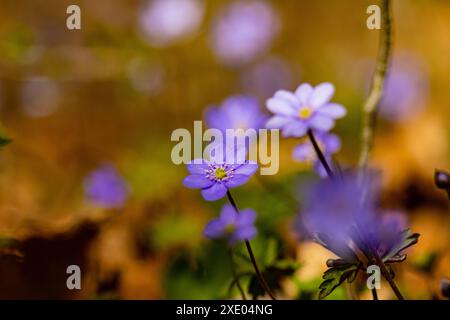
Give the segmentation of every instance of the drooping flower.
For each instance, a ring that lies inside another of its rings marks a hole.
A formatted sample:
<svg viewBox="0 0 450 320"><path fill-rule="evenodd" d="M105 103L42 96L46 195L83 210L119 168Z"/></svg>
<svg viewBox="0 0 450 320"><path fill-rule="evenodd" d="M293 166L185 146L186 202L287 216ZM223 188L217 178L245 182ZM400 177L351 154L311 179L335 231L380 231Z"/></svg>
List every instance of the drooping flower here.
<svg viewBox="0 0 450 320"><path fill-rule="evenodd" d="M203 2L196 0L151 0L143 9L139 18L140 26L144 34L151 45L158 47L162 47L171 45L181 40L191 36L197 31L202 21L204 13L204 7Z"/></svg>
<svg viewBox="0 0 450 320"><path fill-rule="evenodd" d="M86 179L84 184L86 197L88 201L95 205L108 209L119 208L123 207L127 199L129 191L128 185L120 175L114 166L109 164L105 164L94 170Z"/></svg>
<svg viewBox="0 0 450 320"><path fill-rule="evenodd" d="M355 176L349 175L342 179L330 180L322 180L308 186L303 191L303 203L301 219L302 224L313 237L323 245L339 256L348 259L352 259L353 255L348 245L350 239L355 225L358 221L367 221L374 213L374 191L370 191L370 198L363 203L361 202L363 189L359 184Z"/></svg>
<svg viewBox="0 0 450 320"><path fill-rule="evenodd" d="M313 164L314 171L322 177L326 177L327 173L321 162L319 160L312 144L310 140L306 140L294 148L293 153L293 158L298 161L303 162L309 162ZM318 132L314 135L318 144L328 163L330 163L331 156L339 150L341 146L341 142L338 136L334 134L330 134L325 132Z"/></svg>
<svg viewBox="0 0 450 320"><path fill-rule="evenodd" d="M406 257L402 251L416 243L419 235L411 233L408 229L404 216L395 212L387 212L381 213L377 207L379 188L379 182L372 171L366 181L363 187L355 174L345 175L341 179L331 180L322 180L306 189L304 195L303 212L300 226L305 228L318 242L347 262L356 262L357 258L353 251L354 245L368 257L375 259L376 254L387 263L403 261Z"/></svg>
<svg viewBox="0 0 450 320"><path fill-rule="evenodd" d="M278 34L280 22L278 17L269 3L264 1L255 0L245 1L239 0L230 4L214 19L210 41L212 49L218 59L226 65L237 66L248 63L268 50L274 38Z"/></svg>
<svg viewBox="0 0 450 320"><path fill-rule="evenodd" d="M242 96L232 96L225 100L220 107L211 107L206 110L205 116L208 127L218 129L225 133L226 129L241 129L245 130L249 129L253 129L257 130L264 127L265 121L267 120L267 116L262 113L260 106L257 100L249 96Z"/></svg>
<svg viewBox="0 0 450 320"><path fill-rule="evenodd" d="M238 214L235 209L227 203L222 209L220 217L209 222L204 229L204 234L207 238L214 239L221 239L226 238L231 246L238 241L249 240L253 238L257 234L257 230L254 224L256 217L256 211L249 209L240 210Z"/></svg>
<svg viewBox="0 0 450 320"><path fill-rule="evenodd" d="M195 159L186 166L190 174L183 181L184 186L194 189L201 189L201 193L204 199L208 201L214 201L224 197L227 193L228 189L234 188L245 184L256 171L259 168L257 163L245 159L246 148L235 146L234 142L231 146L219 146L211 148L211 153L218 152L211 156L209 160L205 159Z"/></svg>
<svg viewBox="0 0 450 320"><path fill-rule="evenodd" d="M299 86L294 93L284 90L277 91L274 96L267 101L267 108L275 115L267 122L266 127L272 129L281 129L284 137L301 137L305 135L309 129L316 131L328 131L334 127L336 119L342 118L346 114L346 110L342 105L330 102L335 90L331 83L322 83L314 88L309 84L306 83Z"/></svg>

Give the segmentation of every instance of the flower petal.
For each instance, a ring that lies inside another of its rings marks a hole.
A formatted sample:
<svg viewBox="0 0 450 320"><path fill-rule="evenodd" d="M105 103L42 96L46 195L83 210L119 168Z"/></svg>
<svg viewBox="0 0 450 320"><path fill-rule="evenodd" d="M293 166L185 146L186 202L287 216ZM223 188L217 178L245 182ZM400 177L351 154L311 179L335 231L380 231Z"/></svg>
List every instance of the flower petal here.
<svg viewBox="0 0 450 320"><path fill-rule="evenodd" d="M284 126L282 132L283 137L301 137L305 135L307 131L307 127L305 123L304 122L296 121L292 121Z"/></svg>
<svg viewBox="0 0 450 320"><path fill-rule="evenodd" d="M335 90L333 85L330 83L322 83L314 88L308 102L311 106L317 108L321 106L330 101L333 95Z"/></svg>
<svg viewBox="0 0 450 320"><path fill-rule="evenodd" d="M325 153L329 155L333 154L340 150L341 146L341 142L338 136L334 134L329 134L326 139L323 140L325 147Z"/></svg>
<svg viewBox="0 0 450 320"><path fill-rule="evenodd" d="M226 195L227 191L227 189L223 183L214 183L211 187L204 189L201 190L201 193L204 199L208 201L215 201L222 198Z"/></svg>
<svg viewBox="0 0 450 320"><path fill-rule="evenodd" d="M242 228L237 230L236 231L232 236L230 239L230 244L232 244L240 240L249 240L255 237L257 233L257 229L253 226L249 226L249 227Z"/></svg>
<svg viewBox="0 0 450 320"><path fill-rule="evenodd" d="M258 169L258 165L257 163L252 161L248 161L247 163L243 164L235 169L234 173L237 174L242 175L246 175L250 176L254 174Z"/></svg>
<svg viewBox="0 0 450 320"><path fill-rule="evenodd" d="M301 162L309 161L315 158L315 155L314 150L310 142L306 142L304 143L299 145L294 148L293 153L293 158L298 161L303 161Z"/></svg>
<svg viewBox="0 0 450 320"><path fill-rule="evenodd" d="M237 174L235 175L227 181L225 183L226 187L230 188L234 188L242 185L246 183L250 178L250 176L248 175L241 174Z"/></svg>
<svg viewBox="0 0 450 320"><path fill-rule="evenodd" d="M235 224L238 217L238 215L236 211L232 205L228 204L227 204L225 205L224 205L221 211L220 217L220 221L226 226L226 225Z"/></svg>
<svg viewBox="0 0 450 320"><path fill-rule="evenodd" d="M317 112L321 114L327 115L335 119L344 117L347 113L345 108L341 105L336 103L328 103L317 109Z"/></svg>
<svg viewBox="0 0 450 320"><path fill-rule="evenodd" d="M313 91L313 87L310 84L306 83L301 85L300 85L295 92L295 94L300 101L301 104L303 105L308 103L308 100L310 96Z"/></svg>
<svg viewBox="0 0 450 320"><path fill-rule="evenodd" d="M204 236L211 239L216 239L221 238L225 236L225 229L224 231L225 226L222 222L217 219L214 219L207 224L203 232Z"/></svg>
<svg viewBox="0 0 450 320"><path fill-rule="evenodd" d="M335 126L335 121L331 118L327 116L320 114L315 114L309 123L311 127L312 128L321 131L328 131Z"/></svg>
<svg viewBox="0 0 450 320"><path fill-rule="evenodd" d="M204 175L208 168L209 163L202 159L196 159L187 164L187 169L191 175Z"/></svg>
<svg viewBox="0 0 450 320"><path fill-rule="evenodd" d="M294 111L297 110L300 103L299 99L296 96L296 95L291 92L284 90L280 90L275 93L274 98L275 98L287 101L294 109Z"/></svg>
<svg viewBox="0 0 450 320"><path fill-rule="evenodd" d="M288 117L284 116L280 116L276 115L277 116L274 116L268 120L265 126L268 129L279 129L281 128L288 123L292 121L292 119Z"/></svg>
<svg viewBox="0 0 450 320"><path fill-rule="evenodd" d="M208 188L214 183L204 175L201 175L195 174L193 175L187 176L183 181L183 185L188 188L197 189Z"/></svg>
<svg viewBox="0 0 450 320"><path fill-rule="evenodd" d="M288 100L274 97L269 99L268 100L266 104L268 110L275 114L290 116L291 115L295 115L295 111L294 107Z"/></svg>
<svg viewBox="0 0 450 320"><path fill-rule="evenodd" d="M239 228L247 226L252 226L256 219L256 213L254 210L250 209L243 209L245 210L241 210L237 218L236 225L237 228Z"/></svg>

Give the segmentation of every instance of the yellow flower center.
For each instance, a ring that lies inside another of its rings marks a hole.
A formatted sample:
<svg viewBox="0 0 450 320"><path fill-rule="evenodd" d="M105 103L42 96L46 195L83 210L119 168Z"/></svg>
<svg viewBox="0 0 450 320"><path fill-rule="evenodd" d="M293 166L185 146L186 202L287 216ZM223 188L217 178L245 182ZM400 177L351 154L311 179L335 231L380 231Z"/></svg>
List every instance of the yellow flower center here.
<svg viewBox="0 0 450 320"><path fill-rule="evenodd" d="M227 177L227 174L224 168L217 168L215 171L215 177L219 180L221 180Z"/></svg>
<svg viewBox="0 0 450 320"><path fill-rule="evenodd" d="M306 106L300 108L298 114L299 118L304 119L308 119L312 114L312 109L310 107Z"/></svg>
<svg viewBox="0 0 450 320"><path fill-rule="evenodd" d="M235 231L235 225L233 224L228 224L224 229L225 233L229 235L233 234Z"/></svg>

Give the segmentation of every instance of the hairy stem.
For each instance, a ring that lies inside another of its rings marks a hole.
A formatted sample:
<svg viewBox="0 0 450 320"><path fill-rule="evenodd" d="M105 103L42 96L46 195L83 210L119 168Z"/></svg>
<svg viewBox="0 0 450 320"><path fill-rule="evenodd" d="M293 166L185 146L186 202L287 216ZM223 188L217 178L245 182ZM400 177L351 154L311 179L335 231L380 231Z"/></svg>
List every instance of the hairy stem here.
<svg viewBox="0 0 450 320"><path fill-rule="evenodd" d="M380 33L378 55L376 63L376 67L372 78L370 92L364 104L363 109L362 138L362 145L359 160L359 166L363 173L367 167L370 155L373 145L373 141L376 122L377 110L383 94L386 76L391 57L392 41L392 25L391 4L391 0L381 0L382 14L382 20L383 24Z"/></svg>
<svg viewBox="0 0 450 320"><path fill-rule="evenodd" d="M335 178L334 174L329 165L315 138L313 131L310 128L307 133L310 140L317 155L319 160L323 166L327 173L327 174L331 180Z"/></svg>
<svg viewBox="0 0 450 320"><path fill-rule="evenodd" d="M261 286L266 292L270 297L273 300L277 300L271 291L258 266L250 244L249 240L245 240L246 247L248 252L254 269L259 282ZM230 192L231 191L227 191L227 196L230 203L234 208L239 215L239 210Z"/></svg>

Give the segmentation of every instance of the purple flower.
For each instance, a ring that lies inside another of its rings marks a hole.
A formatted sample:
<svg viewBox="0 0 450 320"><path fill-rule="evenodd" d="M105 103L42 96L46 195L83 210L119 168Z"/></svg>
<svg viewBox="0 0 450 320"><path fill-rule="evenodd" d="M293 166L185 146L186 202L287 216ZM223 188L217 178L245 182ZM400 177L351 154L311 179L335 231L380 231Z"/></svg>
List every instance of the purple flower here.
<svg viewBox="0 0 450 320"><path fill-rule="evenodd" d="M298 161L303 162L308 162L313 163L314 170L322 177L326 177L327 173L325 169L319 160L312 144L310 140L306 140L294 148L293 154L293 158ZM334 134L330 134L325 132L317 132L315 135L316 140L328 163L332 155L339 150L341 146L341 142L338 136Z"/></svg>
<svg viewBox="0 0 450 320"><path fill-rule="evenodd" d="M194 34L198 29L202 21L204 13L204 8L203 3L197 0L151 0L143 9L139 18L140 26L146 37L153 46L162 47L170 45Z"/></svg>
<svg viewBox="0 0 450 320"><path fill-rule="evenodd" d="M301 84L294 93L283 90L276 92L274 96L267 101L267 108L275 115L267 122L266 127L272 129L281 129L284 137L301 137L305 135L309 129L317 131L328 131L335 126L335 120L346 115L346 110L342 105L335 103L331 103L330 101L334 93L334 86L329 83L322 83L314 88L309 84Z"/></svg>
<svg viewBox="0 0 450 320"><path fill-rule="evenodd" d="M203 159L199 159L193 160L190 164L186 165L190 175L185 178L183 182L184 186L195 189L201 189L201 193L204 199L208 201L214 201L224 197L227 193L228 189L237 187L245 184L256 171L258 167L257 163L251 161L245 160L242 162L236 161L236 157L231 157L226 155L223 157L219 157L210 161ZM236 148L231 148L234 153Z"/></svg>
<svg viewBox="0 0 450 320"><path fill-rule="evenodd" d="M375 207L375 203L374 198L376 194L375 190L370 189L367 193L371 195L366 202L361 203L363 189L354 175L345 176L341 179L331 180L322 180L314 184L309 185L303 192L303 208L300 224L318 241L327 248L339 256L348 259L352 259L353 255L349 247L349 240L351 239L355 226L360 224L365 226L367 221L374 215Z"/></svg>
<svg viewBox="0 0 450 320"><path fill-rule="evenodd" d="M262 113L259 104L256 99L248 96L232 96L224 101L220 107L209 107L205 113L207 125L211 128L220 129L223 133L228 129L241 129L245 130L249 129L253 129L257 130L264 127L264 125L268 117Z"/></svg>
<svg viewBox="0 0 450 320"><path fill-rule="evenodd" d="M411 119L422 112L426 104L429 88L429 78L426 66L422 59L412 54L403 53L393 61L392 69L387 78L385 92L380 107L380 115L386 119L395 122L399 122Z"/></svg>
<svg viewBox="0 0 450 320"><path fill-rule="evenodd" d="M204 229L204 234L207 238L214 239L218 239L227 238L230 245L232 245L241 240L249 240L256 236L257 230L254 225L256 217L256 212L250 209L240 210L239 215L231 205L227 204L222 209L220 217L209 222Z"/></svg>
<svg viewBox="0 0 450 320"><path fill-rule="evenodd" d="M210 43L213 51L220 61L227 65L235 66L245 64L250 62L258 56L266 52L269 48L273 39L279 31L279 19L270 4L264 1L252 0L248 1L236 1L230 4L214 19Z"/></svg>
<svg viewBox="0 0 450 320"><path fill-rule="evenodd" d="M126 183L117 171L112 165L107 164L99 167L89 175L85 181L85 193L86 197L91 203L109 209L123 207L127 199L129 190Z"/></svg>

